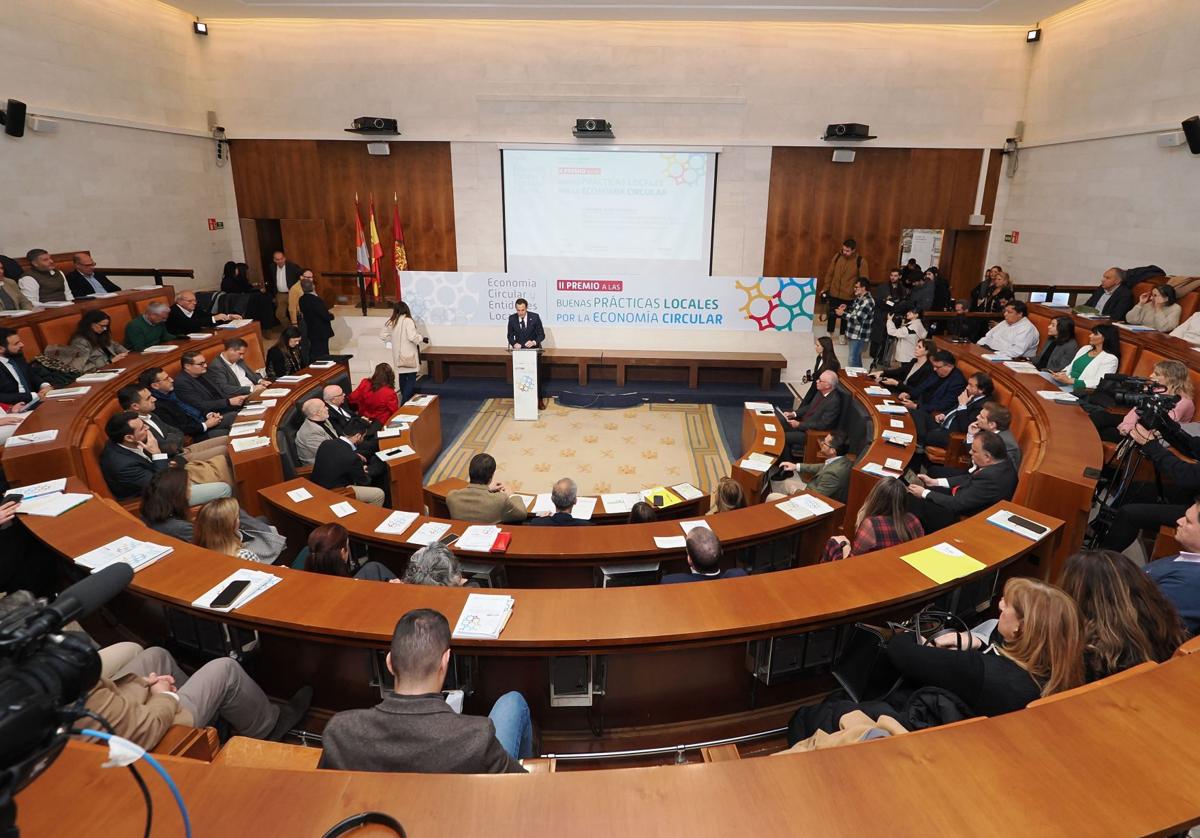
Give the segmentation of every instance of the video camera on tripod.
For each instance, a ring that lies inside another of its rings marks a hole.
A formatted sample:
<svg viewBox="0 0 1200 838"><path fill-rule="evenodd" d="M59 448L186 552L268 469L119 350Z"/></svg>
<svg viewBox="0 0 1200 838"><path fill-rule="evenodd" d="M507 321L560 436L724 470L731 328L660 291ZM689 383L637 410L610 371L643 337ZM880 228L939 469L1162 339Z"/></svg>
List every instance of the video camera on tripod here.
<svg viewBox="0 0 1200 838"><path fill-rule="evenodd" d="M1113 373L1102 378L1090 400L1094 404L1134 408L1140 425L1148 431L1159 431L1169 444L1186 451L1191 449L1190 437L1170 415L1182 397L1177 394L1166 394L1166 386L1149 378L1117 374Z"/></svg>

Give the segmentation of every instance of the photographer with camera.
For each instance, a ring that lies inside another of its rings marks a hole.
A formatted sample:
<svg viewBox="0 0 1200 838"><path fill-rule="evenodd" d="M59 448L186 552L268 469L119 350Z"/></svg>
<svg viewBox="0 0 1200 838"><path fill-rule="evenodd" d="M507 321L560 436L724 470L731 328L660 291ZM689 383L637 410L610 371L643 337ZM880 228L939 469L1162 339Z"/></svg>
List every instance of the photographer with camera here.
<svg viewBox="0 0 1200 838"><path fill-rule="evenodd" d="M1085 407L1102 440L1118 443L1131 432L1138 422L1137 408L1154 396L1166 396L1165 402L1174 402L1167 414L1176 424L1190 422L1194 414L1193 387L1186 365L1176 360L1165 360L1156 364L1149 379L1120 376L1107 376ZM1105 409L1095 408L1132 405L1123 418ZM1111 379L1117 379L1116 388L1106 386Z"/></svg>
<svg viewBox="0 0 1200 838"><path fill-rule="evenodd" d="M910 364L915 359L917 343L928 336L928 331L921 319L922 311L902 302L886 320L886 332L894 341L893 360L897 365Z"/></svg>

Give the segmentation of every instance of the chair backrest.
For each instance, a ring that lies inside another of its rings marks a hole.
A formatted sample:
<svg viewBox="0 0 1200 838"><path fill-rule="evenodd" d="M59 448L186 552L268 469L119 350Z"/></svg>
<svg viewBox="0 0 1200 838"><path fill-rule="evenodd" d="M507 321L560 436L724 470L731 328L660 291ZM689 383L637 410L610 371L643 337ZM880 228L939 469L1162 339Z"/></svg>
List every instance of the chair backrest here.
<svg viewBox="0 0 1200 838"><path fill-rule="evenodd" d="M100 309L110 316L110 333L113 339L123 344L125 337L126 327L133 317L129 307L125 302L106 305Z"/></svg>
<svg viewBox="0 0 1200 838"><path fill-rule="evenodd" d="M44 345L36 330L32 326L25 325L17 327L17 333L24 345L23 353L26 359L30 361L42 353Z"/></svg>
<svg viewBox="0 0 1200 838"><path fill-rule="evenodd" d="M112 498L113 495L104 478L100 463L101 454L108 439L103 432L102 427L93 422L89 422L84 430L79 453L83 472L83 477L91 491L103 497Z"/></svg>
<svg viewBox="0 0 1200 838"><path fill-rule="evenodd" d="M79 313L72 312L70 316L65 316L48 319L38 324L38 329L42 339L42 346L58 345L63 346L69 343L79 323Z"/></svg>
<svg viewBox="0 0 1200 838"><path fill-rule="evenodd" d="M172 302L171 295L165 290L160 294L133 301L134 308L139 315L144 313L152 303L161 302L169 304Z"/></svg>

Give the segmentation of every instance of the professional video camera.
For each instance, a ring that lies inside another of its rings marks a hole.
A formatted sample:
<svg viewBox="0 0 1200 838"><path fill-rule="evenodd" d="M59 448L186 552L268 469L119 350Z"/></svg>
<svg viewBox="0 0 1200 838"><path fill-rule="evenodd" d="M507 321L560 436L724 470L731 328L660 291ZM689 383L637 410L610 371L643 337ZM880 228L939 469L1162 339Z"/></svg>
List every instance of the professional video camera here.
<svg viewBox="0 0 1200 838"><path fill-rule="evenodd" d="M1098 384L1093 399L1110 399L1111 406L1122 406L1131 407L1140 404L1146 397L1165 392L1165 387L1149 378L1112 373L1104 376Z"/></svg>
<svg viewBox="0 0 1200 838"><path fill-rule="evenodd" d="M100 677L101 665L97 649L87 636L59 632L62 626L99 608L128 585L134 575L131 566L121 563L104 569L67 588L52 604L42 607L35 605L20 607L0 620L0 835L16 835L14 796L50 766L66 744L73 723L82 716L87 695Z"/></svg>

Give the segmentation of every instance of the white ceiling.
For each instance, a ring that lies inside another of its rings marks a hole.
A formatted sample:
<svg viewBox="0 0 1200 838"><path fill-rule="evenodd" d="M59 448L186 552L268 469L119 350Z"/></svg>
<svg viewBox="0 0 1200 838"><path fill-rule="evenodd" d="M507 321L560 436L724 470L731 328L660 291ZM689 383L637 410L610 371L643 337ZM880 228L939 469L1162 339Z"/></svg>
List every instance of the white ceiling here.
<svg viewBox="0 0 1200 838"><path fill-rule="evenodd" d="M239 18L334 18L338 19L423 18L516 19L731 20L832 21L923 24L1029 25L1080 2L1076 0L165 0L170 4L202 19Z"/></svg>

